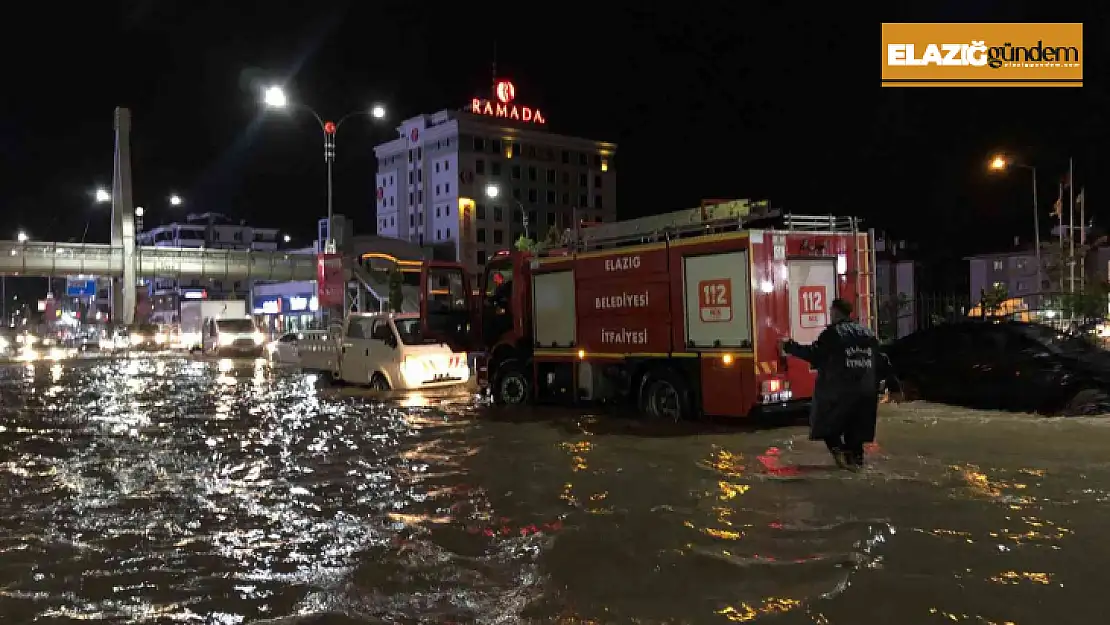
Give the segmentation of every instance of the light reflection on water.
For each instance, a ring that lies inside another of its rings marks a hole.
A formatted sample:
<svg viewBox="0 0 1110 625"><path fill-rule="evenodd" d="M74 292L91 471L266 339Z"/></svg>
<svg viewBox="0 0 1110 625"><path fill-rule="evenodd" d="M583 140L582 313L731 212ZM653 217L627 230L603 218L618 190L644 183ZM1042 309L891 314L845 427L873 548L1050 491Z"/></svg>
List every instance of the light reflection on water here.
<svg viewBox="0 0 1110 625"><path fill-rule="evenodd" d="M798 427L741 431L710 427L665 429L611 417L548 410L487 412L462 396L427 394L395 395L319 387L316 377L249 361L138 357L81 362L45 361L0 367L0 510L0 614L16 623L38 619L226 623L324 613L340 616L326 622L451 622L620 623L783 622L1013 623L1072 622L1101 614L1096 569L1110 554L1101 538L1109 521L1107 472L1096 422L1033 425L1004 420L937 423L908 414L885 420L873 470L860 475L837 472Z"/></svg>

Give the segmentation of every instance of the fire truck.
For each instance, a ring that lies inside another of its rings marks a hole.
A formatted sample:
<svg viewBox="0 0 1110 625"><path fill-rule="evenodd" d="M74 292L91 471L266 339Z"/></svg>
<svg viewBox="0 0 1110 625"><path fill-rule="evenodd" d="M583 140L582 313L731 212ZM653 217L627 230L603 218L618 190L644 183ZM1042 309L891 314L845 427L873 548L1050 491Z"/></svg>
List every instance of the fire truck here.
<svg viewBox="0 0 1110 625"><path fill-rule="evenodd" d="M830 322L830 304L835 297L851 301L858 321L874 329L876 322L874 232L862 230L858 218L793 215L770 209L766 202L734 200L661 215L576 229L565 237L566 247L535 253L503 251L490 258L474 292L462 265L430 262L422 275L421 310L427 332L476 355L476 376L498 404L602 402L626 402L651 417L677 421L702 415L732 417L799 407L811 400L816 375L806 362L779 353L782 339L811 343Z"/></svg>

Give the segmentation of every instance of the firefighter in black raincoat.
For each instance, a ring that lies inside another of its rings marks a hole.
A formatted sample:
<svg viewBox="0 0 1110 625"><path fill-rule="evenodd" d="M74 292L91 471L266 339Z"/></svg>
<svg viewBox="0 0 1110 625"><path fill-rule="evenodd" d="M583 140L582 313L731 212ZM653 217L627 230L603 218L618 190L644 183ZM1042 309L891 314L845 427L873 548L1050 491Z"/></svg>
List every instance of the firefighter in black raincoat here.
<svg viewBox="0 0 1110 625"><path fill-rule="evenodd" d="M831 304L831 322L811 345L803 345L789 339L782 344L783 352L807 361L818 371L810 415L810 439L824 441L839 466L856 469L864 465L864 444L874 440L876 427L880 381L886 372L885 355L879 351L879 342L871 330L850 319L852 307L847 301L836 299Z"/></svg>

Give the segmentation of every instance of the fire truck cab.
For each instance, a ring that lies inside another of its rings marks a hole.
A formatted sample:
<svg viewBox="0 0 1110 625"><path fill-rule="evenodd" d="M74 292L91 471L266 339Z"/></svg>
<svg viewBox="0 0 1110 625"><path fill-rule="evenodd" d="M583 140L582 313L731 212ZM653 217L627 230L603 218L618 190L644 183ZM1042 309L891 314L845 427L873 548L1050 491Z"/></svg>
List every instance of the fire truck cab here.
<svg viewBox="0 0 1110 625"><path fill-rule="evenodd" d="M830 302L837 297L853 302L859 322L875 328L873 233L860 230L857 218L786 215L770 210L765 203L737 200L641 219L601 225L572 233L568 247L536 254L504 251L489 259L477 290L472 292L464 268L456 264L428 263L422 282L421 308L428 332L476 355L476 376L498 404L602 402L627 402L651 417L675 421L702 415L741 417L757 412L800 407L811 399L816 374L805 361L779 355L779 343L785 338L811 343L829 322Z"/></svg>

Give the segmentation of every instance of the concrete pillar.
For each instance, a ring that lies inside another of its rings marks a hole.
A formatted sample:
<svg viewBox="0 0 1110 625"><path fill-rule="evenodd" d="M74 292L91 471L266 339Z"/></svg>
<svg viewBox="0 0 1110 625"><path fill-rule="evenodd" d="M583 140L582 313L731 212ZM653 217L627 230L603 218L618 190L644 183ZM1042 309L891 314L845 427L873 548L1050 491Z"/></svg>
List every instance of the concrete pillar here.
<svg viewBox="0 0 1110 625"><path fill-rule="evenodd" d="M132 191L132 176L130 154L130 110L118 106L115 111L115 149L112 200L112 215L111 244L115 250L122 250L123 270L122 278L113 278L112 286L111 313L113 323L130 324L134 322L136 303L135 227Z"/></svg>

